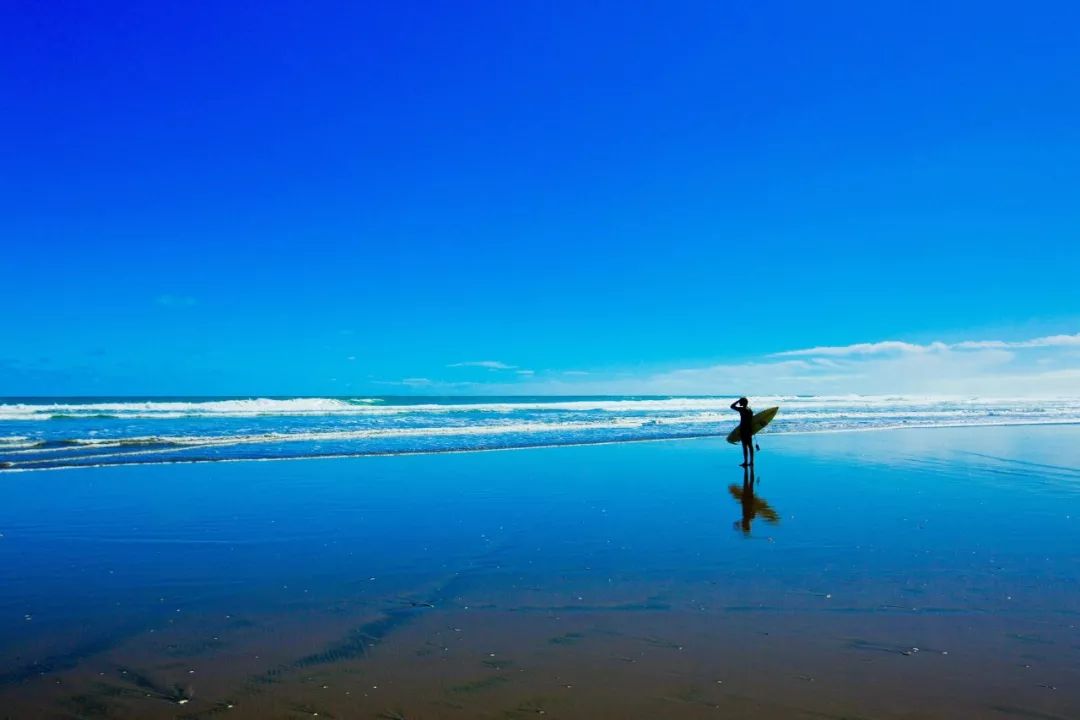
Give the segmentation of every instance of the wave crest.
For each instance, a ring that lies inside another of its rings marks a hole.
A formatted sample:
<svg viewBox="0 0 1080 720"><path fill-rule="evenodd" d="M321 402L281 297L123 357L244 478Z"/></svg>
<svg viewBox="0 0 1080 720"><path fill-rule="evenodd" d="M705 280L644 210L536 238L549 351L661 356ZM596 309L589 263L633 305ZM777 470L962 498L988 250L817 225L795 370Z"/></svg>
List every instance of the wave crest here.
<svg viewBox="0 0 1080 720"><path fill-rule="evenodd" d="M729 412L730 397L708 397L499 399L489 401L479 398L448 400L444 402L394 402L386 398L297 397L293 398L244 398L194 401L168 400L0 404L0 421L106 418L174 419L188 417L285 417L308 416L365 416L476 413L502 414L551 411L613 413ZM1003 398L848 396L770 396L753 398L755 407L781 405L787 413L814 409L857 414L878 410L892 413L907 409L989 412L1016 410L1024 411L1063 408L1070 412L1080 412L1080 400L1037 401Z"/></svg>

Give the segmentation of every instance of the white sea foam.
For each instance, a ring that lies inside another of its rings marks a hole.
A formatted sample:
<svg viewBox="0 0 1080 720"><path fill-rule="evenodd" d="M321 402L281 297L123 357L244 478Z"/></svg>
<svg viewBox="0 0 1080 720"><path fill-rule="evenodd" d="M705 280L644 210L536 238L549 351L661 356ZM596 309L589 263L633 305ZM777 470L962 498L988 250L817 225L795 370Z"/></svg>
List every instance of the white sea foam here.
<svg viewBox="0 0 1080 720"><path fill-rule="evenodd" d="M200 448L222 448L246 445L274 446L297 443L348 443L387 439L468 437L510 435L526 436L560 434L570 437L584 438L586 432L597 442L617 441L619 436L597 434L598 431L643 431L629 434L622 439L640 439L702 435L726 435L733 425L729 416L691 415L665 418L628 417L603 420L548 422L515 422L475 425L376 428L372 429L275 432L213 436L144 436L113 438L84 438L61 445L13 447L6 452L20 467L55 461L59 458L70 460L163 454ZM888 422L878 422L841 426L828 424L796 422L780 433L858 431L916 428L1062 424L1080 422L1080 418L997 419L980 416L967 418L950 416L942 418L887 418Z"/></svg>
<svg viewBox="0 0 1080 720"><path fill-rule="evenodd" d="M212 416L291 415L316 414L329 414L353 411L361 413L368 409L369 405L354 405L342 400L329 398L305 398L283 399L254 398L190 402L185 401L101 402L41 404L20 403L0 405L0 420L33 419L48 419L57 415L86 416L104 414L116 414L128 417L175 417L204 415Z"/></svg>
<svg viewBox="0 0 1080 720"><path fill-rule="evenodd" d="M158 454L190 449L248 445L276 445L282 443L355 441L390 438L506 435L506 434L565 433L586 430L630 429L642 426L645 422L639 418L613 420L608 422L512 423L489 425L371 429L366 430L272 433L220 436L153 436L110 439L86 439L78 441L78 445L34 448L21 452L20 456L35 454L45 458L37 460L19 460L20 466L52 461L51 457L63 451L68 459L79 451L145 447L145 449L131 449L115 453L92 453L93 458Z"/></svg>
<svg viewBox="0 0 1080 720"><path fill-rule="evenodd" d="M416 428L415 432L391 431L380 432L271 434L214 438L169 438L176 446L122 452L100 453L22 460L2 469L6 472L75 468L106 467L130 463L126 458L152 456L180 450L251 444L273 444L284 442L369 439L373 437L403 437L411 435L491 435L524 431L521 427L498 426L489 428L440 428L436 430ZM367 455L403 455L508 450L557 445L595 445L655 441L708 436L716 433L702 432L695 434L647 436L576 438L571 437L548 443L521 442L498 447L467 445L435 448L418 446L399 449L371 449L358 446L353 450L335 449L303 453L232 456L226 455L198 456L169 455L157 460L141 460L136 463L184 463L218 461L259 461L359 457ZM1062 421L1042 420L1027 422L1002 421L990 422L962 422L935 424L878 425L866 427L794 430L791 434L850 432L870 432L900 429L1063 424ZM544 424L532 424L527 432L574 429ZM588 428L596 428L595 424L588 424ZM608 427L624 426L612 424Z"/></svg>
<svg viewBox="0 0 1080 720"><path fill-rule="evenodd" d="M24 436L7 436L5 437L0 437L0 452L32 447L36 444L31 438Z"/></svg>
<svg viewBox="0 0 1080 720"><path fill-rule="evenodd" d="M113 438L89 438L77 440L77 444L71 445L31 448L34 453L54 453L81 448L95 449L145 445L160 445L164 447L148 449L147 452L165 452L187 447L203 447L248 444L268 444L305 441L316 442L359 440L378 438L489 435L518 433L522 434L629 428L641 427L650 421L640 418L626 418L600 422L525 422L484 425L468 425L433 427L405 427L338 431L278 432L216 436L148 436Z"/></svg>

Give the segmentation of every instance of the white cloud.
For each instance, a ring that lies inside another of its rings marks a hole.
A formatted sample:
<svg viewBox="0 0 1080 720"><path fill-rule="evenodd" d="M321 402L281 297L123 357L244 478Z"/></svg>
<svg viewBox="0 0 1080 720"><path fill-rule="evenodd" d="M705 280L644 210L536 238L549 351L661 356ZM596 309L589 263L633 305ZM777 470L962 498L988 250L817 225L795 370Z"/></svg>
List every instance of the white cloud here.
<svg viewBox="0 0 1080 720"><path fill-rule="evenodd" d="M954 350L1019 349L1055 347L1080 347L1080 333L1072 335L1056 335L1018 341L987 340L965 341L950 344L939 342L920 344L891 340L869 343L860 343L842 346L821 346L774 353L774 357L812 356L819 357L839 357L863 355L897 354L906 353L910 354L940 352Z"/></svg>
<svg viewBox="0 0 1080 720"><path fill-rule="evenodd" d="M1072 335L1058 335L1048 336L1021 341L1006 341L992 340L959 342L951 346L956 349L966 349L1011 348L1016 349L1062 347L1080 347L1080 333Z"/></svg>
<svg viewBox="0 0 1080 720"><path fill-rule="evenodd" d="M481 360L479 361L473 361L461 362L448 365L447 367L454 368L470 367L483 368L494 370L512 370L518 367L500 361L492 360Z"/></svg>
<svg viewBox="0 0 1080 720"><path fill-rule="evenodd" d="M397 380L368 379L368 382L374 385L392 386L420 390L427 394L448 393L458 392L475 387L479 383L471 382L451 382L431 379L424 377L410 377Z"/></svg>
<svg viewBox="0 0 1080 720"><path fill-rule="evenodd" d="M523 377L517 382L477 384L475 391L511 394L771 394L920 394L1003 396L1080 396L1080 334L1047 336L1015 341L983 340L918 344L895 340L839 346L827 346L777 353L753 360L637 373L566 371L559 376Z"/></svg>

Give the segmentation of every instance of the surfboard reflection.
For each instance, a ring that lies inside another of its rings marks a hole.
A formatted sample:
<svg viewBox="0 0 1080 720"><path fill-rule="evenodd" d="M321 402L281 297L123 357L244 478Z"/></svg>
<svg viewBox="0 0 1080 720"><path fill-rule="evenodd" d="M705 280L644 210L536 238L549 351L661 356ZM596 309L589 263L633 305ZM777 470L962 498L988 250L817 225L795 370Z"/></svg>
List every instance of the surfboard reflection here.
<svg viewBox="0 0 1080 720"><path fill-rule="evenodd" d="M734 499L741 504L742 512L742 518L734 523L735 528L739 530L746 536L750 535L753 521L759 517L763 518L768 524L779 524L780 516L766 501L755 494L756 477L753 465L743 468L743 482L741 487L733 482L728 488L729 492Z"/></svg>

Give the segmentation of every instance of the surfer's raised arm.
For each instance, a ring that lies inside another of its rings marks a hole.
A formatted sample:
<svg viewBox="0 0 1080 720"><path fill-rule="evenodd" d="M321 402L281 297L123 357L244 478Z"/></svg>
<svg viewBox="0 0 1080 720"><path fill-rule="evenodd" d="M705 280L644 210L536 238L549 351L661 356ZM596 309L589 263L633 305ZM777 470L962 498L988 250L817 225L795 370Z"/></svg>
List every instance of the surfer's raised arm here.
<svg viewBox="0 0 1080 720"><path fill-rule="evenodd" d="M735 400L730 406L730 410L737 411L738 409L737 404L738 406L739 400Z"/></svg>

